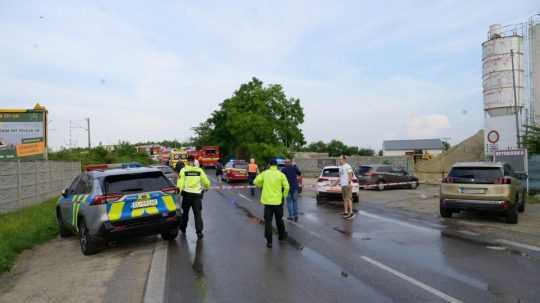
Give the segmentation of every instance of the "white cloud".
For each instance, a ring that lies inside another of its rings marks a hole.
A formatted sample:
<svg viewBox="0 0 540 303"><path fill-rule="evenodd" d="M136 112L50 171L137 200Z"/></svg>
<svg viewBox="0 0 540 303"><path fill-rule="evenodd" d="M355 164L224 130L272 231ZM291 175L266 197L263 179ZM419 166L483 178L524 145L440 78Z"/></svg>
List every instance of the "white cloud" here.
<svg viewBox="0 0 540 303"><path fill-rule="evenodd" d="M444 131L450 128L449 118L445 115L439 114L433 114L431 115L421 116L411 115L408 120L407 125L407 133L409 138L412 139L440 138L444 136L443 131Z"/></svg>
<svg viewBox="0 0 540 303"><path fill-rule="evenodd" d="M288 95L300 98L307 114L303 128L308 140L342 139L345 143L377 148L383 140L425 134L419 125L441 123L429 118L443 112L447 118L448 128L438 128L434 135L444 134L460 139L481 128L481 81L467 71L451 75L455 81L432 78L428 68L422 77L414 76L417 68L406 63L388 66L382 58L375 62L382 71L365 68L372 59L366 52L395 56L395 46L407 42L399 52L425 54L457 52L461 55L477 56L480 48L473 52L476 34L467 34L474 27L481 28L485 22L501 22L526 10L526 3L512 16L501 15L506 9L504 5L493 5L496 9L487 11L481 3L456 5L452 2L422 3L396 2L370 6L364 4L304 1L264 4L247 2L243 4L215 3L211 6L197 2L161 3L145 8L143 3L118 2L96 6L91 2L63 3L61 8L39 2L24 4L15 2L0 9L0 63L5 72L0 75L0 107L31 107L36 100L48 106L53 122L52 145L57 147L67 142L69 120L92 118L95 142L113 143L119 140L155 140L169 138L185 139L192 135L191 128L203 120L242 83L255 76L268 83L281 83ZM438 75L454 63L449 56L434 69ZM81 146L86 139L79 130L75 136ZM456 115L463 107L469 111L468 117ZM476 70L481 69L479 57Z"/></svg>

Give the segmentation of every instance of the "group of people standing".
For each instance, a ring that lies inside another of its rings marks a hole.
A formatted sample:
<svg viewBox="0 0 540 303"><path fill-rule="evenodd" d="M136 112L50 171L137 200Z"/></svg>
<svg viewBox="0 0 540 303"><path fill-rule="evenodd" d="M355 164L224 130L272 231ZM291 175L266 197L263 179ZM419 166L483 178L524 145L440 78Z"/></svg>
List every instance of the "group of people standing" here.
<svg viewBox="0 0 540 303"><path fill-rule="evenodd" d="M298 222L298 178L302 172L290 160L286 160L284 166L280 171L276 158L270 160L268 168L261 173L255 161L251 159L248 168L248 183L255 186L250 188L251 194L255 195L255 187L261 189L260 201L264 206L265 234L267 248L272 248L272 221L275 220L278 232L279 241L287 240L287 234L283 220L283 203L287 202L288 215L287 220ZM176 167L179 171L179 178L177 184L182 196L182 221L180 225L181 232L185 233L188 222L190 209L192 209L195 219L195 227L198 238L202 239L203 235L202 204L203 193L210 188L210 181L202 168L196 166L194 158L190 156L185 167ZM342 155L341 160L339 185L341 185L344 202L344 211L343 215L345 219L351 219L355 216L352 207L352 167L346 162L346 158ZM219 162L216 168L216 176L220 183L224 168Z"/></svg>

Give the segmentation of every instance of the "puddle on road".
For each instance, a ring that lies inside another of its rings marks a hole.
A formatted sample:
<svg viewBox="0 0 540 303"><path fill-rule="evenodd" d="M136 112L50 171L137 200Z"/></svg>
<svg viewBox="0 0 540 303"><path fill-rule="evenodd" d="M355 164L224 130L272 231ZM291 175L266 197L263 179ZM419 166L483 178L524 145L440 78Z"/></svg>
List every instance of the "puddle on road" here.
<svg viewBox="0 0 540 303"><path fill-rule="evenodd" d="M366 240L370 240L373 238L366 233L354 232L348 231L338 227L334 227L333 229L338 232L354 239Z"/></svg>

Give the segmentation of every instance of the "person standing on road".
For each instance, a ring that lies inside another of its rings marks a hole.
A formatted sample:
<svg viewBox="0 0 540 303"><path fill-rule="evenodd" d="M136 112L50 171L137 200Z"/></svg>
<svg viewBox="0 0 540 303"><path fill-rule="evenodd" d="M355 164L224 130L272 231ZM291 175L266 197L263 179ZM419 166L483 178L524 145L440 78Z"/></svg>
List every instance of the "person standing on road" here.
<svg viewBox="0 0 540 303"><path fill-rule="evenodd" d="M223 183L222 182L223 170L223 166L219 160L216 164L215 168L216 172L216 178L219 184Z"/></svg>
<svg viewBox="0 0 540 303"><path fill-rule="evenodd" d="M188 156L188 163L180 172L177 184L183 198L182 201L182 220L180 224L180 229L183 234L185 234L189 218L189 210L192 209L195 220L195 226L198 239L203 239L202 203L203 191L209 189L211 184L203 169L194 166L194 156Z"/></svg>
<svg viewBox="0 0 540 303"><path fill-rule="evenodd" d="M254 181L257 176L259 173L258 165L255 163L255 159L251 158L250 163L248 165L248 179L249 185L253 186L254 185ZM253 197L255 194L255 188L250 188L250 192Z"/></svg>
<svg viewBox="0 0 540 303"><path fill-rule="evenodd" d="M298 184L298 177L301 176L301 173L297 166L292 164L291 160L285 160L285 167L281 170L287 178L290 188L288 195L286 197L288 211L288 215L287 219L292 221L293 219L296 223L298 220L298 207L297 198L299 185Z"/></svg>
<svg viewBox="0 0 540 303"><path fill-rule="evenodd" d="M355 215L353 211L352 204L352 191L353 171L351 166L347 163L347 159L345 155L340 156L339 177L339 183L341 187L342 194L344 203L344 210L343 217L348 220L353 219Z"/></svg>
<svg viewBox="0 0 540 303"><path fill-rule="evenodd" d="M287 238L287 234L285 230L285 226L283 220L283 199L288 195L289 189L289 184L286 177L282 172L278 170L276 158L270 161L270 168L264 171L255 178L254 183L257 187L262 188L262 192L260 201L264 205L265 237L267 241L266 247L271 248L272 246L272 220L274 216L278 231L279 240L282 241Z"/></svg>

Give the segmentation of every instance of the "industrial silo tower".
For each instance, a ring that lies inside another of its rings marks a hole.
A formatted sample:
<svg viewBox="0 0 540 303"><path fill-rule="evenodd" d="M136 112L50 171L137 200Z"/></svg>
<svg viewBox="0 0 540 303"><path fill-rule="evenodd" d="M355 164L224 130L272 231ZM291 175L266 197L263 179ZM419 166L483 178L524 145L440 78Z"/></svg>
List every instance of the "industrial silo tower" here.
<svg viewBox="0 0 540 303"><path fill-rule="evenodd" d="M504 27L498 24L490 26L487 40L482 45L482 54L483 71L482 75L485 122L485 147L486 155L491 155L495 149L510 149L519 147L519 137L523 131L522 127L527 121L529 107L527 95L525 91L525 70L523 36L524 29L521 25Z"/></svg>
<svg viewBox="0 0 540 303"><path fill-rule="evenodd" d="M538 14L529 18L527 36L529 71L529 86L531 109L531 118L536 125L540 124L540 14Z"/></svg>

